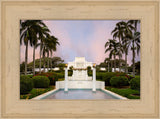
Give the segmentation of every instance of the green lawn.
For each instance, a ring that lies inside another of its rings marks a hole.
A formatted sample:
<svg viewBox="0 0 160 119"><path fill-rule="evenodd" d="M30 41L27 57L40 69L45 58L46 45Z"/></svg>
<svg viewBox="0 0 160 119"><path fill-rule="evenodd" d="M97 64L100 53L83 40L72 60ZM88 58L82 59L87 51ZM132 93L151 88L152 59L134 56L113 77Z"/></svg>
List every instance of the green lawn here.
<svg viewBox="0 0 160 119"><path fill-rule="evenodd" d="M48 88L34 88L28 93L30 94L20 95L20 99L30 99L42 94L54 89L55 89L55 86L51 86Z"/></svg>
<svg viewBox="0 0 160 119"><path fill-rule="evenodd" d="M140 75L135 75L135 78L140 78Z"/></svg>
<svg viewBox="0 0 160 119"><path fill-rule="evenodd" d="M120 95L128 98L129 99L140 99L140 96L137 95L140 95L140 91L136 90L133 90L129 88L116 88L107 86L106 89L111 91Z"/></svg>

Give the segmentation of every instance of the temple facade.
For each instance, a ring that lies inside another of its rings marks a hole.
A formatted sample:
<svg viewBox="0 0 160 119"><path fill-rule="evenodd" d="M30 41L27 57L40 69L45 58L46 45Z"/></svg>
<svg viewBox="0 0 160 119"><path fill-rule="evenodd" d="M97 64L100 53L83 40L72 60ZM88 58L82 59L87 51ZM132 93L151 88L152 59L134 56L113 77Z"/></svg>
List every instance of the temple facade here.
<svg viewBox="0 0 160 119"><path fill-rule="evenodd" d="M73 72L73 75L69 77L68 76L68 80L92 80L92 76L88 77L90 76L88 76L87 67L91 67L92 71L93 69L93 65L95 65L91 62L87 62L85 59L85 57L75 57L75 60L72 62L68 62L68 64L67 69L68 69L72 68Z"/></svg>
<svg viewBox="0 0 160 119"><path fill-rule="evenodd" d="M96 81L96 64L91 62L87 62L85 59L85 57L75 57L75 60L72 62L68 62L68 64L66 64L65 71L65 80L63 81L57 81L56 84L56 89L64 89L67 93L68 89L92 89L92 91L96 91L96 89L104 89L105 85L103 81ZM88 76L87 67L91 67L92 72L92 76ZM71 67L73 71L73 72L72 76L68 76L68 71Z"/></svg>

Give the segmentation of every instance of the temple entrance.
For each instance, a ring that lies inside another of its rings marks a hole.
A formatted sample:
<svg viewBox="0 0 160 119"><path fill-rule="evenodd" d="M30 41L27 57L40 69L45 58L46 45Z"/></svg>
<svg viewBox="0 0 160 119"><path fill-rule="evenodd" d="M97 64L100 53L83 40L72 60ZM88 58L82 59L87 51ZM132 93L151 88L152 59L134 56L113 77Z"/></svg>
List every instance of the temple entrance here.
<svg viewBox="0 0 160 119"><path fill-rule="evenodd" d="M95 91L96 91L96 73L95 64L94 64L91 62L87 62L85 59L85 57L75 57L75 61L72 62L68 62L67 66L66 64L65 73L65 86L64 90L67 91L68 91L68 88L71 87L81 88L84 87L82 88L88 87L92 87L92 90ZM88 66L90 66L93 71L93 76L91 77L88 76L87 69ZM70 67L73 67L73 75L69 77L68 75L68 71ZM76 81L80 82L79 83L75 82ZM71 84L75 86L70 86ZM74 81L74 82L75 83L71 82L72 81ZM80 84L82 85L77 85ZM85 79L85 83L84 81Z"/></svg>
<svg viewBox="0 0 160 119"><path fill-rule="evenodd" d="M95 64L91 62L87 62L85 59L85 57L75 57L75 60L72 62L68 62L68 64L66 64L65 71L65 80L63 81L56 81L56 89L64 89L65 92L69 91L67 90L70 89L92 89L95 93L96 89L104 89L105 86L103 81L96 81L96 69ZM87 67L91 67L92 72L92 76L88 76ZM73 72L72 76L68 76L68 71L70 68L71 66L73 71Z"/></svg>
<svg viewBox="0 0 160 119"><path fill-rule="evenodd" d="M85 59L85 57L77 57L76 56L75 61L71 62L68 62L67 68L68 70L71 66L73 70L73 75L69 77L68 76L68 80L92 80L93 79L92 76L88 76L87 67L90 66L93 71L93 63L91 62L87 62Z"/></svg>

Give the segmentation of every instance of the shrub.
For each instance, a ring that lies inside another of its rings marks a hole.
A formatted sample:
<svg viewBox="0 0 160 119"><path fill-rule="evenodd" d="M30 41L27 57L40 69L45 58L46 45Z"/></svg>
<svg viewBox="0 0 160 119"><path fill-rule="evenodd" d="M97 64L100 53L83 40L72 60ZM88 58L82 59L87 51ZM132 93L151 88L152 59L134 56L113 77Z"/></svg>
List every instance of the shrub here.
<svg viewBox="0 0 160 119"><path fill-rule="evenodd" d="M49 81L50 79L50 84L48 85L55 85L54 81L55 83L54 79L55 80L54 76L48 76Z"/></svg>
<svg viewBox="0 0 160 119"><path fill-rule="evenodd" d="M124 76L115 76L111 78L110 82L111 86L116 87L126 86L129 85L128 79Z"/></svg>
<svg viewBox="0 0 160 119"><path fill-rule="evenodd" d="M30 92L33 88L33 83L32 79L28 76L22 75L24 76L20 76L20 94L26 94Z"/></svg>
<svg viewBox="0 0 160 119"><path fill-rule="evenodd" d="M55 73L53 72L46 72L48 73L42 72L41 74L37 74L34 76L44 76L48 77L53 75Z"/></svg>
<svg viewBox="0 0 160 119"><path fill-rule="evenodd" d="M128 79L129 81L135 77L131 75L127 75L128 77Z"/></svg>
<svg viewBox="0 0 160 119"><path fill-rule="evenodd" d="M58 79L58 81L64 81L64 78L60 78L62 79Z"/></svg>
<svg viewBox="0 0 160 119"><path fill-rule="evenodd" d="M90 69L88 72L88 76L92 76L92 71Z"/></svg>
<svg viewBox="0 0 160 119"><path fill-rule="evenodd" d="M123 72L116 72L115 75L118 76L125 76L127 74Z"/></svg>
<svg viewBox="0 0 160 119"><path fill-rule="evenodd" d="M56 72L46 72L48 73L43 73L35 75L36 76L44 76L48 77L50 81L50 85L55 85L55 82L58 81L59 78L64 78L64 72L58 72L60 73ZM69 72L68 71L68 73L69 73ZM71 72L70 71L70 73L71 73Z"/></svg>
<svg viewBox="0 0 160 119"><path fill-rule="evenodd" d="M103 72L96 72L96 79L103 80L103 76L106 74Z"/></svg>
<svg viewBox="0 0 160 119"><path fill-rule="evenodd" d="M31 78L34 76L32 75L26 75Z"/></svg>
<svg viewBox="0 0 160 119"><path fill-rule="evenodd" d="M37 88L48 88L50 83L50 79L49 81L48 77L44 76L35 76L33 77L34 87Z"/></svg>
<svg viewBox="0 0 160 119"><path fill-rule="evenodd" d="M53 75L48 77L50 81L50 85L55 85L55 82L58 81L58 75L57 74L53 74Z"/></svg>
<svg viewBox="0 0 160 119"><path fill-rule="evenodd" d="M96 79L102 79L102 77L101 73L98 73L97 71L96 75Z"/></svg>
<svg viewBox="0 0 160 119"><path fill-rule="evenodd" d="M68 76L72 76L73 74L73 70L68 70ZM62 76L61 78L63 78ZM63 76L64 76L64 75L63 74Z"/></svg>
<svg viewBox="0 0 160 119"><path fill-rule="evenodd" d="M57 73L57 80L60 78L64 78L64 74L62 73ZM68 73L69 73L69 72L68 71Z"/></svg>
<svg viewBox="0 0 160 119"><path fill-rule="evenodd" d="M34 74L34 78L36 76L44 76L48 77L48 74L47 73L43 73L43 71L40 75L39 73L35 75Z"/></svg>
<svg viewBox="0 0 160 119"><path fill-rule="evenodd" d="M63 71L59 70L53 72L58 73L64 73L64 69Z"/></svg>
<svg viewBox="0 0 160 119"><path fill-rule="evenodd" d="M136 78L131 79L130 83L130 87L131 89L140 90L140 78L138 77Z"/></svg>
<svg viewBox="0 0 160 119"><path fill-rule="evenodd" d="M108 73L104 73L106 74L102 76L102 80L105 81L105 86L110 86L111 85L110 82L111 78L115 76L116 73L112 72L106 72Z"/></svg>

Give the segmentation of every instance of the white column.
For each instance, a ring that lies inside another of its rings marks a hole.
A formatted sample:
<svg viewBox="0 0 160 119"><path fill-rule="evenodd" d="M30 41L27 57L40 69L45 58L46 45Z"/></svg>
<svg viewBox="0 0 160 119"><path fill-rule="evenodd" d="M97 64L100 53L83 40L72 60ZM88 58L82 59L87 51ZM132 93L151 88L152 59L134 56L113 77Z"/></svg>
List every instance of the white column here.
<svg viewBox="0 0 160 119"><path fill-rule="evenodd" d="M73 70L73 74L72 75L73 79L71 80L75 80L75 70Z"/></svg>
<svg viewBox="0 0 160 119"><path fill-rule="evenodd" d="M88 75L87 69L86 71L85 69L86 73L86 77L85 77L87 81Z"/></svg>
<svg viewBox="0 0 160 119"><path fill-rule="evenodd" d="M92 91L96 91L96 69L97 68L93 67L93 86Z"/></svg>
<svg viewBox="0 0 160 119"><path fill-rule="evenodd" d="M65 87L64 91L68 91L68 70L66 66L65 71Z"/></svg>

